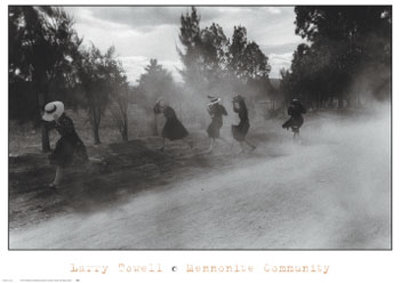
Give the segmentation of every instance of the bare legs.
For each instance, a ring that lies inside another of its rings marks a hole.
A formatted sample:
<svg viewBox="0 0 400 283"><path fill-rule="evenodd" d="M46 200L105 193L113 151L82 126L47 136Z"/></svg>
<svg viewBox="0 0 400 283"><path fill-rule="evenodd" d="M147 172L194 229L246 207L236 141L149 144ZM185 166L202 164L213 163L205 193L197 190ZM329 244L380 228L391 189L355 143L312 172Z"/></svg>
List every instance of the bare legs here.
<svg viewBox="0 0 400 283"><path fill-rule="evenodd" d="M163 152L165 148L166 142L166 140L163 136L162 141L162 148L161 146L160 151L162 151Z"/></svg>
<svg viewBox="0 0 400 283"><path fill-rule="evenodd" d="M227 144L230 144L230 142L223 137L220 137L218 138Z"/></svg>
<svg viewBox="0 0 400 283"><path fill-rule="evenodd" d="M209 138L210 141L208 150L206 151L208 152L212 152L216 141L215 138Z"/></svg>
<svg viewBox="0 0 400 283"><path fill-rule="evenodd" d="M295 127L292 128L293 134L293 139L296 140L299 138L299 128Z"/></svg>
<svg viewBox="0 0 400 283"><path fill-rule="evenodd" d="M246 139L243 139L245 140L239 142L241 147L241 149L240 153L243 153L245 150L245 145L249 146L250 147L250 151L252 151L256 149L256 146ZM232 146L233 148L233 145Z"/></svg>
<svg viewBox="0 0 400 283"><path fill-rule="evenodd" d="M256 146L248 141L246 138L244 141L249 147L250 145L251 151L252 151L256 149Z"/></svg>
<svg viewBox="0 0 400 283"><path fill-rule="evenodd" d="M56 169L56 174L54 180L50 185L50 187L55 188L60 185L64 175L64 168L60 166L57 166Z"/></svg>
<svg viewBox="0 0 400 283"><path fill-rule="evenodd" d="M229 145L231 145L231 150L233 146L233 143L230 142L223 137L214 138L210 137L209 140L209 147L207 151L205 151L209 153L212 152L214 148L217 143L217 140L220 140Z"/></svg>

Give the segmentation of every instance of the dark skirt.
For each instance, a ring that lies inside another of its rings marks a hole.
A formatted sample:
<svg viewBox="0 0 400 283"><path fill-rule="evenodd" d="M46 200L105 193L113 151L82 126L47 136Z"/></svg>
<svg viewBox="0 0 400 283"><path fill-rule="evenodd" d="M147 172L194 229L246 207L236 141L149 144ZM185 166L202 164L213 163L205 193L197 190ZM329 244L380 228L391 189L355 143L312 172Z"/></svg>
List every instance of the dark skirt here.
<svg viewBox="0 0 400 283"><path fill-rule="evenodd" d="M282 126L282 127L287 129L290 128L291 128L293 132L298 132L300 128L304 122L304 118L300 115L298 116L291 116L290 119L285 122Z"/></svg>
<svg viewBox="0 0 400 283"><path fill-rule="evenodd" d="M250 127L250 124L247 122L242 122L238 125L232 125L232 134L234 139L238 141L244 141Z"/></svg>
<svg viewBox="0 0 400 283"><path fill-rule="evenodd" d="M212 121L208 127L207 130L208 136L211 138L219 138L220 136L220 130L223 124L221 120L212 120Z"/></svg>
<svg viewBox="0 0 400 283"><path fill-rule="evenodd" d="M171 140L175 140L182 139L188 136L188 132L186 129L178 119L174 118L169 118L171 119L167 119L167 120L162 131L162 137Z"/></svg>
<svg viewBox="0 0 400 283"><path fill-rule="evenodd" d="M88 157L85 145L83 143L77 136L72 135L70 136L63 136L57 141L56 146L53 152L49 156L50 163L58 166L65 167L73 164L80 165L84 164L88 161Z"/></svg>

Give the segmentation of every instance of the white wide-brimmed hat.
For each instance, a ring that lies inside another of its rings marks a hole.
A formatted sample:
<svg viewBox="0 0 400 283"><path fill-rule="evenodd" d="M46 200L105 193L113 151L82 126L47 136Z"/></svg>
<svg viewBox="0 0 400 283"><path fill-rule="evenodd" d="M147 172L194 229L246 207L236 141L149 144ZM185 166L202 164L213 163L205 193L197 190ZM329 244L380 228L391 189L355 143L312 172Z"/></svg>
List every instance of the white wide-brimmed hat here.
<svg viewBox="0 0 400 283"><path fill-rule="evenodd" d="M210 98L210 103L208 105L216 104L217 103L221 102L221 98L218 97L208 96L209 100Z"/></svg>
<svg viewBox="0 0 400 283"><path fill-rule="evenodd" d="M64 112L64 104L60 101L54 101L45 105L44 109L44 113L42 117L43 120L48 122L53 121L57 118L59 118Z"/></svg>

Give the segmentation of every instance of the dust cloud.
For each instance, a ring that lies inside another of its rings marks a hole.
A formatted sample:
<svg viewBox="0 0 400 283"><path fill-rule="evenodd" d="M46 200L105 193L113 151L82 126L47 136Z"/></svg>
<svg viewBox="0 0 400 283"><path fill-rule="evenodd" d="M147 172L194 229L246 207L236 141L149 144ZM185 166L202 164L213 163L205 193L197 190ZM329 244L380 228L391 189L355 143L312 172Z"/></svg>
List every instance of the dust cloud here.
<svg viewBox="0 0 400 283"><path fill-rule="evenodd" d="M92 213L83 214L73 213L43 222L33 227L10 231L10 249L225 249L391 249L391 109L388 103L377 104L357 112L328 113L322 112L306 114L299 141L293 141L291 133L282 129L280 120L259 121L252 123L249 136L258 146L255 152L242 155L228 154L230 147L221 145L215 155L225 160L226 166L197 169L188 166L192 178L180 179L178 175L175 181L167 184L160 182L159 186L134 196L126 203ZM229 123L225 123L222 135L229 135Z"/></svg>

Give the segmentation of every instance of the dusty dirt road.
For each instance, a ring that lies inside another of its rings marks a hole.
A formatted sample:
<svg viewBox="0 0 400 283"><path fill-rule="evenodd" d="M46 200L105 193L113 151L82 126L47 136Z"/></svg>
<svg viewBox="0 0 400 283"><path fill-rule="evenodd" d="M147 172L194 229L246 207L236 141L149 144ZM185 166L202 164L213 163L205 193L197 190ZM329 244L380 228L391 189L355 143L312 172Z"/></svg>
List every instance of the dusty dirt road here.
<svg viewBox="0 0 400 283"><path fill-rule="evenodd" d="M56 196L46 192L41 193L42 199L54 198L55 205L40 208L31 213L41 216L31 221L17 213L19 209L14 207L15 213L11 213L10 249L389 249L391 244L391 179L390 118L387 112L381 115L342 118L331 114L321 114L307 120L302 132L302 141L294 144L289 133L281 129L279 123L268 123L253 130L251 137L259 145L255 152L239 155L230 153L230 147L222 144L212 155L192 155L180 149L180 145L171 145L169 153L174 162L165 162L167 170L155 169L151 166L142 172L153 172L142 183L128 168L105 176L82 186L91 190L64 190ZM14 195L10 205L20 206L38 199L38 194L27 197L28 192Z"/></svg>

